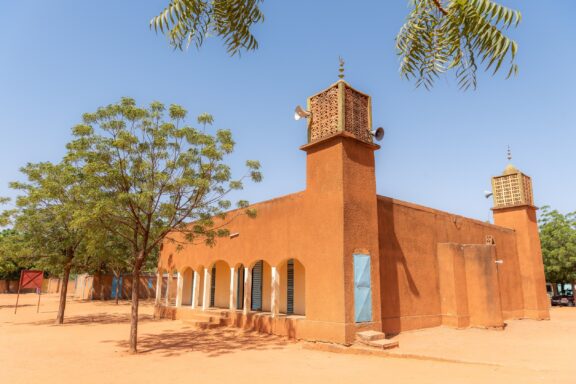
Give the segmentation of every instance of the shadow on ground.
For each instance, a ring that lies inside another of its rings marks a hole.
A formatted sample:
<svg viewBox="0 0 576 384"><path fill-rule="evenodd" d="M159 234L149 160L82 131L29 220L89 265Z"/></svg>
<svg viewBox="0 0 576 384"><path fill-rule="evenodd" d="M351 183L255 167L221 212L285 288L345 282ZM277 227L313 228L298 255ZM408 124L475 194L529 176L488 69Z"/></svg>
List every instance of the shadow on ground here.
<svg viewBox="0 0 576 384"><path fill-rule="evenodd" d="M188 352L201 352L206 354L210 357L215 357L240 351L253 350L265 350L282 349L292 342L276 336L244 331L233 328L221 328L210 330L198 330L189 328L181 331L166 331L160 334L147 334L139 336L138 341L138 349L139 353L158 353L166 357L179 355ZM123 348L128 349L128 341L123 341L112 340L103 342L114 343Z"/></svg>
<svg viewBox="0 0 576 384"><path fill-rule="evenodd" d="M78 302L89 302L96 306L104 306L108 308L111 306L117 306L122 307L131 306L131 301L123 299L119 300L118 304L115 304L114 300L78 300ZM153 307L155 302L154 299L139 299L139 307Z"/></svg>
<svg viewBox="0 0 576 384"><path fill-rule="evenodd" d="M71 316L70 317L64 316L64 325L88 325L111 324L115 324L130 323L130 314L93 313L90 314ZM55 319L44 320L35 322L23 323L27 325L55 325ZM153 316L149 315L139 315L139 322L143 322L153 320Z"/></svg>
<svg viewBox="0 0 576 384"><path fill-rule="evenodd" d="M13 309L15 308L15 304L13 305L0 305L0 310L5 309ZM20 304L19 303L18 308L27 307L32 307L32 306L36 307L36 304Z"/></svg>

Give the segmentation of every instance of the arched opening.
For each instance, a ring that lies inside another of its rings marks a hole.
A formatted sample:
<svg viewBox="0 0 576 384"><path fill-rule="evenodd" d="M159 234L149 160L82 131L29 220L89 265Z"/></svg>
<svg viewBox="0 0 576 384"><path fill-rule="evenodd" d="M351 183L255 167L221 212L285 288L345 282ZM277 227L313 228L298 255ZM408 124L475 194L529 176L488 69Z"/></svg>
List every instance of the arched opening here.
<svg viewBox="0 0 576 384"><path fill-rule="evenodd" d="M245 268L243 264L239 264L235 266L236 272L236 297L235 308L239 310L244 309L244 304L245 272Z"/></svg>
<svg viewBox="0 0 576 384"><path fill-rule="evenodd" d="M253 265L251 272L252 277L251 306L251 310L254 311L271 312L271 267L267 262L260 260Z"/></svg>
<svg viewBox="0 0 576 384"><path fill-rule="evenodd" d="M210 307L223 308L228 309L230 304L230 266L224 261L218 261L211 267L210 296Z"/></svg>
<svg viewBox="0 0 576 384"><path fill-rule="evenodd" d="M279 312L288 315L305 315L306 312L305 307L305 269L301 262L295 259L289 259L281 264L278 269L278 272L280 276L280 287L279 308Z"/></svg>
<svg viewBox="0 0 576 384"><path fill-rule="evenodd" d="M192 303L193 291L193 287L194 271L189 267L187 267L182 274L183 283L182 284L182 306L190 306Z"/></svg>

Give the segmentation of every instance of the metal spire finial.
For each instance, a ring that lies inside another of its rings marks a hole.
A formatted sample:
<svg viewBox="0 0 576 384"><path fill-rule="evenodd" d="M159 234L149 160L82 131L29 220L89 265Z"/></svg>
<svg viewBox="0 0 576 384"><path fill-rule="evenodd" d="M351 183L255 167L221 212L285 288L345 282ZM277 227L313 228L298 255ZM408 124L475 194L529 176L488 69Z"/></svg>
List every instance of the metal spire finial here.
<svg viewBox="0 0 576 384"><path fill-rule="evenodd" d="M511 161L512 159L512 155L511 150L509 144L508 146L507 153L507 157L508 161Z"/></svg>
<svg viewBox="0 0 576 384"><path fill-rule="evenodd" d="M344 65L345 63L342 57L340 55L339 58L339 73L338 75L339 79L343 79L345 75L344 74Z"/></svg>

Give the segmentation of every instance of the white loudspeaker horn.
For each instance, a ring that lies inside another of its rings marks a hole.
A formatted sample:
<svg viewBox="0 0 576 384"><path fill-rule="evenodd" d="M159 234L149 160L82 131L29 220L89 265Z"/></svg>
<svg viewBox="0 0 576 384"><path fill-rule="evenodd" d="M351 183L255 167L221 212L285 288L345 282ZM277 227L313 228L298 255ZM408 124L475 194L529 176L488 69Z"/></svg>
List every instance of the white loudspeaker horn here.
<svg viewBox="0 0 576 384"><path fill-rule="evenodd" d="M299 120L302 118L308 118L311 116L311 112L308 111L303 109L300 105L296 106L294 113L294 118L295 120Z"/></svg>
<svg viewBox="0 0 576 384"><path fill-rule="evenodd" d="M493 192L489 191L484 191L484 195L486 199L487 199L493 195Z"/></svg>
<svg viewBox="0 0 576 384"><path fill-rule="evenodd" d="M381 141L383 138L385 134L384 128L380 127L375 130L372 130L371 133L377 141Z"/></svg>

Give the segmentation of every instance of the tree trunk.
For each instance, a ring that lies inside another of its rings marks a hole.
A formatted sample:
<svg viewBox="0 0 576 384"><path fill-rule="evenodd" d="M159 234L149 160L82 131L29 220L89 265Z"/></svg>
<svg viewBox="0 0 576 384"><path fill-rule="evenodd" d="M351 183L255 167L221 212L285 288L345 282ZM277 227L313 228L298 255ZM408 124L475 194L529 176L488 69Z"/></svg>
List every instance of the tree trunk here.
<svg viewBox="0 0 576 384"><path fill-rule="evenodd" d="M145 257L143 252L139 252L138 256L134 265L132 276L132 288L131 311L131 324L129 346L129 352L133 354L137 353L137 339L138 317L139 295L139 281L141 268Z"/></svg>
<svg viewBox="0 0 576 384"><path fill-rule="evenodd" d="M67 250L66 253L67 254L66 263L64 267L61 290L60 293L60 299L57 317L56 320L56 324L63 324L66 304L66 300L67 292L69 277L72 265L72 261L74 254L72 250Z"/></svg>
<svg viewBox="0 0 576 384"><path fill-rule="evenodd" d="M104 301L104 296L103 279L103 275L102 270L99 270L98 273L97 278L99 289L99 294L100 300Z"/></svg>
<svg viewBox="0 0 576 384"><path fill-rule="evenodd" d="M115 292L115 304L118 305L119 300L118 296L119 290L120 281L119 276L115 271L114 274L114 275L116 279Z"/></svg>

